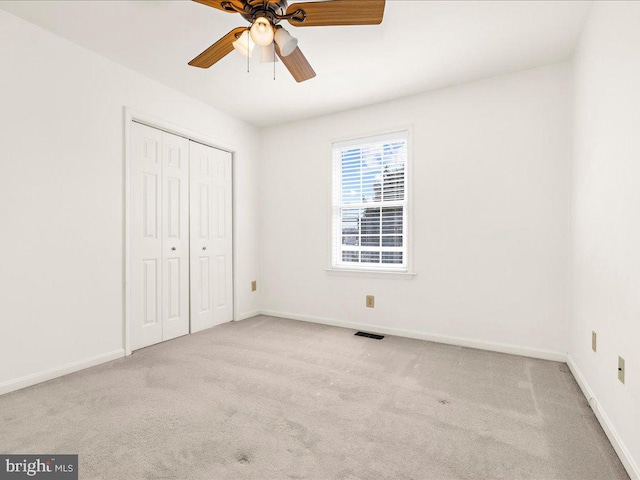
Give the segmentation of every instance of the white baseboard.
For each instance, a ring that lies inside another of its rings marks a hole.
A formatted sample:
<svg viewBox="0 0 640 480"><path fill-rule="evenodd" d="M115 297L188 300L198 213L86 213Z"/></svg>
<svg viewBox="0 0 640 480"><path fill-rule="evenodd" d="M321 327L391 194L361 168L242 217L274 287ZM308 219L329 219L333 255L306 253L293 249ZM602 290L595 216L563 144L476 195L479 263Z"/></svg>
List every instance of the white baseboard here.
<svg viewBox="0 0 640 480"><path fill-rule="evenodd" d="M257 310L253 311L240 314L233 320L238 321L253 317L258 315L262 313L261 312Z"/></svg>
<svg viewBox="0 0 640 480"><path fill-rule="evenodd" d="M404 337L484 350L517 355L566 363L566 357L564 353L494 342L488 342L459 337L447 336L379 326L349 322L328 318L273 311L261 311L260 313L266 315L334 326L358 330L363 330L371 332Z"/></svg>
<svg viewBox="0 0 640 480"><path fill-rule="evenodd" d="M85 359L49 369L19 378L0 383L0 395L14 391L65 375L110 361L124 356L124 349L120 349L98 355Z"/></svg>
<svg viewBox="0 0 640 480"><path fill-rule="evenodd" d="M640 471L637 464L621 439L605 412L601 408L592 390L571 356L567 355L567 364L604 431L621 461L627 472L632 480L640 480Z"/></svg>

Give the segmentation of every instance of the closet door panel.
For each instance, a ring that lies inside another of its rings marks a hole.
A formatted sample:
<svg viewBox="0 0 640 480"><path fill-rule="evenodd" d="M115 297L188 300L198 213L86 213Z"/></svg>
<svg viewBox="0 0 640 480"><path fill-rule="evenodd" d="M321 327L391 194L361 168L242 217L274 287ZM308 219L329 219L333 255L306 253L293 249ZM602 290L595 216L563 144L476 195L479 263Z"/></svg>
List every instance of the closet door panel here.
<svg viewBox="0 0 640 480"><path fill-rule="evenodd" d="M214 149L213 162L212 189L214 193L213 197L214 225L213 246L215 259L214 266L214 304L213 321L215 325L233 320L233 283L232 270L233 266L232 255L232 157L230 153Z"/></svg>
<svg viewBox="0 0 640 480"><path fill-rule="evenodd" d="M131 320L131 349L137 349L162 341L163 335L162 277L163 279L162 242L162 132L133 122L131 133L131 241Z"/></svg>
<svg viewBox="0 0 640 480"><path fill-rule="evenodd" d="M163 341L189 333L189 173L189 141L181 137L162 132L163 188L163 334Z"/></svg>
<svg viewBox="0 0 640 480"><path fill-rule="evenodd" d="M212 179L213 149L191 141L189 147L191 164L190 181L191 202L190 215L191 284L191 332L196 332L213 326L213 312L212 308L213 298L213 263L212 259L213 245L212 231L213 227L213 211L211 207L212 189Z"/></svg>

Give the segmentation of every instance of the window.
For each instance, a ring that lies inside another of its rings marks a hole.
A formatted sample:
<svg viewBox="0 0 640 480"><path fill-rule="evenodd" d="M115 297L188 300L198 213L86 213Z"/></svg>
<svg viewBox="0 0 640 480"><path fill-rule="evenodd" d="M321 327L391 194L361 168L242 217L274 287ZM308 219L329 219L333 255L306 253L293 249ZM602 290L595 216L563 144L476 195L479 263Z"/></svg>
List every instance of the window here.
<svg viewBox="0 0 640 480"><path fill-rule="evenodd" d="M333 144L333 203L332 268L390 271L407 271L407 170L408 132L389 134Z"/></svg>

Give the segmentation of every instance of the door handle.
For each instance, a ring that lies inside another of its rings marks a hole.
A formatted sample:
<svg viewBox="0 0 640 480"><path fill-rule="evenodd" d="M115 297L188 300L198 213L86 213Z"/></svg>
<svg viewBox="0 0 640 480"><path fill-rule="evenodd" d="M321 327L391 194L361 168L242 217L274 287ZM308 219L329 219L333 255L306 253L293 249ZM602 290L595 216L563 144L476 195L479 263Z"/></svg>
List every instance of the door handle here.
<svg viewBox="0 0 640 480"><path fill-rule="evenodd" d="M208 248L205 246L201 248L203 249L201 250L205 250Z"/></svg>
<svg viewBox="0 0 640 480"><path fill-rule="evenodd" d="M176 247L172 247L171 250L174 251L176 250Z"/></svg>

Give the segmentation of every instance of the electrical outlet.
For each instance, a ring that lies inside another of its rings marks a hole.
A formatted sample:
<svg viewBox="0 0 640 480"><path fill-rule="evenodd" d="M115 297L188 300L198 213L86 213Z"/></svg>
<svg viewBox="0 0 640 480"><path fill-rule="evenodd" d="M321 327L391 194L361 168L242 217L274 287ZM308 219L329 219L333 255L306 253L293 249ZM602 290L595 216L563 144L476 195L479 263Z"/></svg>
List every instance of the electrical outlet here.
<svg viewBox="0 0 640 480"><path fill-rule="evenodd" d="M257 289L257 281L252 281L251 284L251 291L256 291Z"/></svg>
<svg viewBox="0 0 640 480"><path fill-rule="evenodd" d="M367 295L366 298L366 307L369 308L374 308L375 304L373 295Z"/></svg>
<svg viewBox="0 0 640 480"><path fill-rule="evenodd" d="M625 359L619 356L618 359L618 378L623 385L625 382Z"/></svg>
<svg viewBox="0 0 640 480"><path fill-rule="evenodd" d="M595 353L597 350L597 335L595 331L592 331L592 349Z"/></svg>

